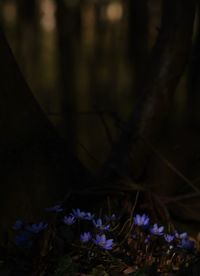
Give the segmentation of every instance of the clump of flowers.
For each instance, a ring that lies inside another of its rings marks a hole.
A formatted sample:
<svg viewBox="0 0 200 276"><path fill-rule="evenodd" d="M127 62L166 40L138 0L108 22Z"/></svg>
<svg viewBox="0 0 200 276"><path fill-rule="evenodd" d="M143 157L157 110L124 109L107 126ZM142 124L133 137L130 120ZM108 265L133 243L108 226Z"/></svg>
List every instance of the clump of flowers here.
<svg viewBox="0 0 200 276"><path fill-rule="evenodd" d="M155 273L169 273L178 271L190 265L197 256L197 252L194 241L190 238L186 232L181 233L174 230L166 231L164 226L158 223L153 223L147 214L136 214L131 217L122 220L120 214L114 214L98 216L90 212L82 210L78 208L67 212L60 205L56 205L45 210L48 212L58 213L55 221L34 223L28 224L21 220L17 220L12 227L14 234L14 242L15 246L32 254L34 248L40 248L43 255L37 262L51 272L61 270L63 274L69 272L69 263L65 263L70 261L70 266L76 267L76 275L81 275L77 273L84 273L84 275L101 266L107 274L117 267L118 271L124 272L128 269L133 273L154 268ZM57 260L62 259L62 268L59 267L59 260L56 266L54 259L57 253ZM37 257L42 253L36 251ZM49 263L43 264L47 259ZM39 247L34 245L39 242ZM36 268L35 262L32 262Z"/></svg>
<svg viewBox="0 0 200 276"><path fill-rule="evenodd" d="M93 239L94 243L94 244L98 245L101 248L107 250L111 250L113 245L113 239L106 239L106 238L105 234L99 235L97 234L94 240Z"/></svg>
<svg viewBox="0 0 200 276"><path fill-rule="evenodd" d="M43 222L36 223L32 224L28 224L24 222L21 220L15 220L17 221L13 224L12 229L16 232L14 240L15 245L17 246L30 248L34 240L37 236L39 233L43 232L43 230L47 228L48 224Z"/></svg>

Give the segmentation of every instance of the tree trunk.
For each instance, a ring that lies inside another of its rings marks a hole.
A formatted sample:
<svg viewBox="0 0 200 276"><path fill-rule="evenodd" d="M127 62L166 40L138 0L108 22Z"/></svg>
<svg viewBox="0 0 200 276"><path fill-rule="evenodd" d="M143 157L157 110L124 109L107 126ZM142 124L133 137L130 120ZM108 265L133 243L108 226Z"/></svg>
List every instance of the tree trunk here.
<svg viewBox="0 0 200 276"><path fill-rule="evenodd" d="M196 125L197 128L199 128L199 121L200 115L199 110L200 92L199 94L200 88L200 83L199 79L200 73L200 1L198 0L197 3L197 13L196 32L194 41L194 45L193 49L189 66L188 87L188 99L187 104L189 115L189 122L187 123L191 124Z"/></svg>
<svg viewBox="0 0 200 276"><path fill-rule="evenodd" d="M0 33L0 93L0 127L1 131L0 140L0 161L1 171L0 182L1 180L0 213L5 228L7 223L16 219L16 215L29 219L43 211L43 208L57 200L63 198L64 194L71 189L84 186L90 176L88 172L82 165L73 155L69 147L58 135L56 131L46 117L32 95L30 90L23 78L13 56L2 31Z"/></svg>
<svg viewBox="0 0 200 276"><path fill-rule="evenodd" d="M128 0L129 20L129 54L131 62L133 67L134 75L134 81L135 85L134 85L136 96L139 92L138 90L141 83L143 79L146 70L146 66L148 62L148 11L147 0Z"/></svg>
<svg viewBox="0 0 200 276"><path fill-rule="evenodd" d="M155 45L153 49L150 63L148 67L147 74L140 88L140 99L129 120L122 131L121 137L114 147L108 160L100 171L100 175L104 175L105 179L112 179L113 182L116 176L118 177L128 173L136 180L140 180L145 176L145 172L151 151L148 143L155 143L159 137L159 132L165 129L165 119L171 105L176 88L181 76L184 71L189 55L191 46L193 29L194 15L195 6L194 1L186 0L163 0L163 10L161 24L161 29Z"/></svg>
<svg viewBox="0 0 200 276"><path fill-rule="evenodd" d="M80 34L80 14L79 5L74 6L70 6L62 0L58 0L57 3L57 10L56 17L57 21L58 39L58 46L60 66L60 75L62 98L62 107L63 127L66 134L66 139L73 145L75 136L76 128L76 118L72 119L72 114L74 115L75 100L76 94L76 88L75 77L76 73L75 68L76 57L75 56L75 50L77 46L77 42Z"/></svg>

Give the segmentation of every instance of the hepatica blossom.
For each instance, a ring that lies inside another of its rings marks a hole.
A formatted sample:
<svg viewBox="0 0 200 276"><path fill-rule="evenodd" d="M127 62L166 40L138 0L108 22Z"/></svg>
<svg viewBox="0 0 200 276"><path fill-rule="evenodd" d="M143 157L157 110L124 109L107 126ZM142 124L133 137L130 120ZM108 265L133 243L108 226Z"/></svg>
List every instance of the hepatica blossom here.
<svg viewBox="0 0 200 276"><path fill-rule="evenodd" d="M31 235L28 231L23 230L25 231L22 231L18 234L15 236L15 240L14 241L17 246L28 248L31 247L32 243L31 239L30 241Z"/></svg>
<svg viewBox="0 0 200 276"><path fill-rule="evenodd" d="M91 212L86 212L88 213L85 213L84 219L87 220L93 220L95 216L96 215L89 213Z"/></svg>
<svg viewBox="0 0 200 276"><path fill-rule="evenodd" d="M173 241L174 240L174 236L169 234L164 234L164 237L165 241L169 243Z"/></svg>
<svg viewBox="0 0 200 276"><path fill-rule="evenodd" d="M74 216L76 218L81 219L85 219L85 217L86 217L88 213L85 212L80 210L79 208L75 209L72 209L72 216Z"/></svg>
<svg viewBox="0 0 200 276"><path fill-rule="evenodd" d="M63 218L63 222L67 225L71 225L75 223L76 220L74 216L70 215L71 216L66 216Z"/></svg>
<svg viewBox="0 0 200 276"><path fill-rule="evenodd" d="M96 228L100 230L105 231L109 229L110 227L109 223L108 225L103 225L102 219L100 218L96 220L93 220L93 223Z"/></svg>
<svg viewBox="0 0 200 276"><path fill-rule="evenodd" d="M92 236L90 232L85 232L81 234L80 235L80 239L82 243L87 243L91 240Z"/></svg>
<svg viewBox="0 0 200 276"><path fill-rule="evenodd" d="M105 216L105 220L108 222L115 221L119 220L120 217L115 215L115 214L110 215L112 216Z"/></svg>
<svg viewBox="0 0 200 276"><path fill-rule="evenodd" d="M45 222L42 222L33 224L27 226L26 229L27 230L35 234L39 233L40 232L45 229L48 225L48 224L43 223Z"/></svg>
<svg viewBox="0 0 200 276"><path fill-rule="evenodd" d="M183 238L181 241L180 245L179 246L179 247L187 250L192 251L194 250L194 242L186 238Z"/></svg>
<svg viewBox="0 0 200 276"><path fill-rule="evenodd" d="M94 244L98 245L100 247L105 250L111 250L113 246L113 239L109 239L107 240L105 235L103 234L104 235L99 235L97 234L95 239L93 240Z"/></svg>
<svg viewBox="0 0 200 276"><path fill-rule="evenodd" d="M160 236L163 235L164 228L165 227L161 226L159 228L157 224L154 224L150 229L150 233L154 235Z"/></svg>
<svg viewBox="0 0 200 276"><path fill-rule="evenodd" d="M148 226L149 224L149 217L145 214L142 215L136 214L136 216L134 216L133 220L135 225L140 226Z"/></svg>
<svg viewBox="0 0 200 276"><path fill-rule="evenodd" d="M188 235L187 232L179 233L176 231L175 233L175 237L178 239L182 239L180 240L185 239L189 236Z"/></svg>
<svg viewBox="0 0 200 276"><path fill-rule="evenodd" d="M62 205L56 205L45 209L46 211L51 212L57 212L58 213L64 211L64 209L60 206Z"/></svg>
<svg viewBox="0 0 200 276"><path fill-rule="evenodd" d="M24 224L25 223L21 220L16 220L16 221L12 227L14 230L21 230Z"/></svg>
<svg viewBox="0 0 200 276"><path fill-rule="evenodd" d="M60 214L54 221L55 233L51 238L61 247L63 254L69 254L77 257L72 259L73 263L82 269L86 272L99 263L104 267L110 269L115 262L119 259L119 268L124 270L124 265L130 267L130 261L134 268L133 274L141 273L140 268L150 267L152 262L155 264L155 271L164 272L173 270L175 266L179 270L185 265L189 265L195 255L195 242L188 238L188 234L175 231L171 232L164 232L164 227L158 223L150 224L150 218L145 214L133 214L131 223L134 227L128 228L119 217L114 214L98 218L93 213L83 211L77 208L68 213L61 213L62 217L60 220ZM30 255L32 258L39 253L35 250L40 249L39 243L47 237L39 234L48 227L47 223L43 222L29 224L19 219L11 226L15 231L14 243L16 252L19 251L20 254L24 252L25 257ZM58 213L64 210L59 204L46 209L49 211ZM53 258L57 252L57 246L52 253ZM69 274L68 268L64 268L65 271L61 272ZM33 248L34 254L31 253ZM69 226L68 228L64 224Z"/></svg>

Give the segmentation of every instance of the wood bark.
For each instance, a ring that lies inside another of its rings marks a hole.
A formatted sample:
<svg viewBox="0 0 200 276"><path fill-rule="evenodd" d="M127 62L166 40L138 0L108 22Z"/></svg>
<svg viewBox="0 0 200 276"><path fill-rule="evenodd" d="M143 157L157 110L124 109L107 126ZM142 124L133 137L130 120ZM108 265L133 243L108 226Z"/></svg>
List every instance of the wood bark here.
<svg viewBox="0 0 200 276"><path fill-rule="evenodd" d="M62 97L62 108L63 128L65 133L67 133L66 138L72 145L75 137L76 129L76 119L74 115L75 109L76 85L75 81L76 73L76 60L75 51L77 47L78 43L80 39L80 8L78 4L74 6L70 7L65 1L61 0L57 1L56 18L57 23L58 39L59 60L60 68L60 78ZM71 119L73 114L74 120Z"/></svg>
<svg viewBox="0 0 200 276"><path fill-rule="evenodd" d="M2 32L0 32L0 125L1 132L0 141L0 161L2 172L0 179L3 187L2 192L1 204L2 220L13 217L15 213L13 209L8 213L11 204L18 215L22 215L23 210L27 208L27 216L30 220L32 210L42 209L37 205L38 198L45 207L46 201L42 201L45 196L51 199L59 198L69 189L74 186L83 187L85 183L93 183L88 181L91 176L73 155L70 149L58 135L40 108L32 95L19 70ZM123 129L120 139L113 148L110 157L99 173L101 183L105 180L114 180L128 174L137 180L141 180L151 152L144 139L153 144L157 140L160 129L162 129L164 120L172 102L173 96L188 59L191 44L194 16L194 1L188 0L163 0L163 13L160 32L153 50L151 60L141 91L141 97L129 120Z"/></svg>
<svg viewBox="0 0 200 276"><path fill-rule="evenodd" d="M117 177L129 174L136 180L142 180L145 176L145 172L151 152L151 150L146 142L151 143L155 143L159 136L160 131L165 129L165 119L170 109L175 91L186 66L190 52L192 39L194 16L195 6L194 1L186 0L164 0L162 8L161 28L151 55L151 60L147 69L146 75L140 88L140 93L141 97L138 102L130 118L122 131L121 137L114 147L108 160L100 171L101 176L103 173L105 179L112 179L112 182Z"/></svg>
<svg viewBox="0 0 200 276"><path fill-rule="evenodd" d="M199 112L199 105L198 105L200 97L199 93L200 87L200 83L199 79L200 73L200 1L196 1L196 26L195 30L193 48L192 52L189 66L188 81L188 95L187 106L190 117L189 118L189 124L196 125L198 128L200 115Z"/></svg>
<svg viewBox="0 0 200 276"><path fill-rule="evenodd" d="M147 0L128 0L129 20L129 54L133 67L134 74L135 92L138 96L138 89L143 79L145 73L146 65L147 65L149 56L148 55L148 9Z"/></svg>
<svg viewBox="0 0 200 276"><path fill-rule="evenodd" d="M0 128L1 132L0 139L0 160L1 172L0 181L1 185L0 206L0 214L5 227L6 223L13 221L18 216L30 219L42 212L45 207L57 200L62 199L66 192L75 188L84 186L91 174L87 171L73 154L70 148L59 136L56 130L48 120L41 108L35 100L18 67L4 35L0 30Z"/></svg>

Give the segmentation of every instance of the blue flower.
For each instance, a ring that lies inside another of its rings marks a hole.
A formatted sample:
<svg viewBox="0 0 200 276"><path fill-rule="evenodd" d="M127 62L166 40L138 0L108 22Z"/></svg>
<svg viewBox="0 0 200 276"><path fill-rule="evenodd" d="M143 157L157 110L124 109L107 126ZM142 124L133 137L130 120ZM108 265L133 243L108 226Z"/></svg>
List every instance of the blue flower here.
<svg viewBox="0 0 200 276"><path fill-rule="evenodd" d="M48 224L43 223L45 222L39 222L41 223L37 223L30 225L27 226L26 229L27 230L31 232L36 234L40 232L45 229L48 225Z"/></svg>
<svg viewBox="0 0 200 276"><path fill-rule="evenodd" d="M22 220L16 220L16 221L12 227L14 230L21 230L24 223Z"/></svg>
<svg viewBox="0 0 200 276"><path fill-rule="evenodd" d="M88 213L85 213L84 219L87 220L93 220L95 215L90 213L91 212L86 212Z"/></svg>
<svg viewBox="0 0 200 276"><path fill-rule="evenodd" d="M175 237L178 239L182 239L180 240L184 239L187 239L188 235L187 232L180 233L176 232L175 233Z"/></svg>
<svg viewBox="0 0 200 276"><path fill-rule="evenodd" d="M101 231L108 230L110 227L109 223L108 225L103 225L102 220L101 218L100 218L95 221L94 219L93 222L94 226L98 229L103 230Z"/></svg>
<svg viewBox="0 0 200 276"><path fill-rule="evenodd" d="M134 216L134 224L138 226L148 226L149 224L149 217L145 214L141 215L137 214L138 215Z"/></svg>
<svg viewBox="0 0 200 276"><path fill-rule="evenodd" d="M95 239L93 240L94 244L98 245L99 246L103 249L107 250L111 250L113 246L113 239L109 239L107 240L105 235L103 234L104 235L99 235L97 234Z"/></svg>
<svg viewBox="0 0 200 276"><path fill-rule="evenodd" d="M153 227L150 228L150 233L154 235L160 236L163 235L164 228L165 227L161 226L159 228L157 224L154 224Z"/></svg>
<svg viewBox="0 0 200 276"><path fill-rule="evenodd" d="M191 251L195 250L194 249L194 241L192 241L186 238L183 238L181 241L180 245L178 247Z"/></svg>
<svg viewBox="0 0 200 276"><path fill-rule="evenodd" d="M68 225L70 225L74 224L76 220L74 216L70 215L72 216L66 216L63 218L63 222Z"/></svg>
<svg viewBox="0 0 200 276"><path fill-rule="evenodd" d="M92 237L90 232L85 232L81 234L80 235L80 240L84 243L90 242L88 241L91 240Z"/></svg>
<svg viewBox="0 0 200 276"><path fill-rule="evenodd" d="M30 233L26 231L23 231L21 232L17 235L15 237L15 243L17 246L24 247L28 248L29 247L32 245L32 241L30 239L31 235Z"/></svg>
<svg viewBox="0 0 200 276"><path fill-rule="evenodd" d="M169 243L173 241L174 240L174 236L169 234L165 234L164 237L165 241Z"/></svg>
<svg viewBox="0 0 200 276"><path fill-rule="evenodd" d="M110 215L112 216L105 216L105 220L108 221L115 221L119 220L119 216L117 216L114 214Z"/></svg>
<svg viewBox="0 0 200 276"><path fill-rule="evenodd" d="M79 208L77 209L72 209L72 216L74 216L76 218L81 219L85 219L85 217L87 213L82 211L81 212Z"/></svg>
<svg viewBox="0 0 200 276"><path fill-rule="evenodd" d="M64 210L61 206L62 205L56 205L45 209L46 211L51 212L58 212L56 213L61 212Z"/></svg>

